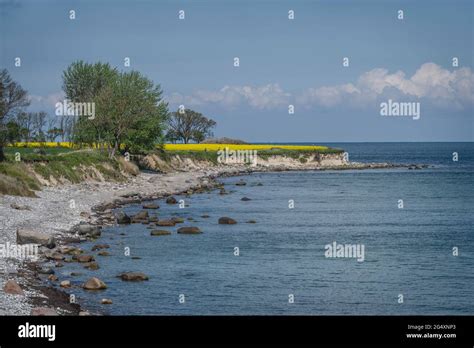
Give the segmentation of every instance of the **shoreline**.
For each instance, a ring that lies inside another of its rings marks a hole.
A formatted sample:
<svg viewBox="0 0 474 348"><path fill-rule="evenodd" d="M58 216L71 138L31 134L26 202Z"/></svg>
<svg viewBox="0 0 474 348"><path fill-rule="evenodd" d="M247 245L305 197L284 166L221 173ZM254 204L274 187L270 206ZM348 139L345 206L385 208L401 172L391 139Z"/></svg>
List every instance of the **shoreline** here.
<svg viewBox="0 0 474 348"><path fill-rule="evenodd" d="M358 163L352 162L341 165L303 165L296 168L287 165L251 167L244 165L233 165L215 166L210 168L166 173L149 173L141 172L137 176L129 178L126 183L104 182L84 182L79 184L48 187L38 192L38 198L11 196L3 196L0 205L0 215L8 217L1 228L7 232L7 242L16 243L16 232L18 228L31 228L55 237L57 244L55 251L60 246L64 247L73 242L84 242L87 238L78 234L77 227L81 224L100 227L116 225L116 219L112 210L125 205L164 198L171 195L201 193L221 186L216 178L245 175L260 172L348 170L381 169L393 169L397 168L416 169L426 168L426 165L375 163ZM90 313L80 307L80 304L70 303L68 294L58 286L59 281L51 281L39 276L38 271L44 263L50 262L43 253L49 252L46 247L40 247L40 259L36 261L22 262L17 260L11 271L6 268L6 259L0 259L0 268L3 272L2 290L7 279L13 279L23 288L25 295L10 295L0 291L0 315L29 315L41 308L52 308L59 315L89 315ZM30 210L20 210L12 208L12 204L30 208Z"/></svg>

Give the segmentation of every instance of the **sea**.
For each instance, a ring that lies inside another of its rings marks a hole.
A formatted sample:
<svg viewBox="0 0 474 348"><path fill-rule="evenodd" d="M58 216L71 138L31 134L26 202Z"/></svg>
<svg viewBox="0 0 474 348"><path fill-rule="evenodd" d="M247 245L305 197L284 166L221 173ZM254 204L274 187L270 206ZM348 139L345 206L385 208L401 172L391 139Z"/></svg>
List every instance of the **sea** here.
<svg viewBox="0 0 474 348"><path fill-rule="evenodd" d="M474 143L332 143L327 145L343 149L349 153L349 160L359 162L386 162L404 164L428 164L428 168L418 170L405 168L352 170L305 171L262 173L220 179L229 193L221 196L218 190L190 196L174 196L179 200L184 200L184 208L157 200L160 208L149 212L161 219L181 216L186 221L172 228L155 227L173 232L165 236L150 236L149 225L135 224L105 228L99 241L79 244L88 254L95 243L108 243L111 256L95 256L101 268L94 271L85 269L78 263L69 263L56 271L60 279L70 279L74 287L69 290L80 304L93 312L114 315L446 315L474 315ZM92 276L101 278L109 287L102 291L83 291L79 285ZM150 276L147 282L123 282L116 275L129 271L140 271ZM204 233L197 235L176 234L177 227L197 225ZM235 225L218 225L218 219L224 216L237 220ZM131 215L142 209L140 204L126 206L124 211ZM101 298L112 299L112 305L100 305ZM234 184L241 180L246 181L245 187ZM72 277L71 272L81 273Z"/></svg>

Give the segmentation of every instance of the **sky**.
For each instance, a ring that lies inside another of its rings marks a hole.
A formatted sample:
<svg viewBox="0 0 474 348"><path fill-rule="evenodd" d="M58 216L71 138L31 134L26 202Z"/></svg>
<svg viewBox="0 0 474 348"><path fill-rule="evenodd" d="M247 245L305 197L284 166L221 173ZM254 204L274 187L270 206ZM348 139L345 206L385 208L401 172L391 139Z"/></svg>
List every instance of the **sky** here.
<svg viewBox="0 0 474 348"><path fill-rule="evenodd" d="M45 110L53 117L56 102L64 100L61 75L64 69L75 60L108 62L122 71L138 70L160 86L172 112L181 104L217 121L215 136L226 136L253 142L295 142L446 141L474 141L474 25L474 1L466 0L393 1L389 0L290 0L225 0L156 1L92 0L67 1L40 0L18 1L0 0L0 68L5 68L31 95L31 111ZM419 103L420 117L381 116L381 103ZM125 57L130 57L130 67L124 66ZM17 57L21 58L21 66L14 66ZM349 59L349 66L343 66L345 56ZM290 10L294 11L294 19L288 19ZM235 57L239 57L239 67L234 66ZM70 10L75 11L75 19L70 18ZM289 105L294 106L294 113L289 113ZM453 58L457 58L458 65L453 67ZM178 18L182 9L186 18Z"/></svg>

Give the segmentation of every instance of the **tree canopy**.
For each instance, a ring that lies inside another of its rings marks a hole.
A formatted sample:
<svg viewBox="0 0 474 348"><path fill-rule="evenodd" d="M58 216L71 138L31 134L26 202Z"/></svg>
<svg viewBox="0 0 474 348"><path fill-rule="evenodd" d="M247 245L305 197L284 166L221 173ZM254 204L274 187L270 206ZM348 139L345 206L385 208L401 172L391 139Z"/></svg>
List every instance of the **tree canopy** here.
<svg viewBox="0 0 474 348"><path fill-rule="evenodd" d="M160 85L156 85L150 80L137 71L121 72L107 64L98 63L90 64L79 61L70 65L63 74L63 89L68 99L73 102L95 103L96 114L94 118L76 117L73 129L73 140L78 143L93 143L106 144L111 157L122 148L135 152L141 152L153 149L156 144L163 141L163 132L168 115L168 106L162 99L162 91Z"/></svg>
<svg viewBox="0 0 474 348"><path fill-rule="evenodd" d="M7 70L4 69L0 71L0 161L4 161L5 159L3 148L8 140L9 129L12 130L12 124L9 128L7 125L8 121L12 119L26 107L30 104L27 93L19 84L12 80Z"/></svg>
<svg viewBox="0 0 474 348"><path fill-rule="evenodd" d="M168 127L167 138L172 142L181 141L188 144L191 141L200 142L213 134L211 129L216 126L216 122L203 116L202 114L189 109L184 110L171 113L168 123Z"/></svg>

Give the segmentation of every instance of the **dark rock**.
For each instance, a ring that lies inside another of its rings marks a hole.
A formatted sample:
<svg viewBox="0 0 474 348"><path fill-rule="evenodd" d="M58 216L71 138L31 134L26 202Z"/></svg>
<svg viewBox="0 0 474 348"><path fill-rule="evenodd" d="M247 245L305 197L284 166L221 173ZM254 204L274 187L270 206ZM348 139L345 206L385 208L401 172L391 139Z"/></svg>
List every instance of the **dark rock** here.
<svg viewBox="0 0 474 348"><path fill-rule="evenodd" d="M251 199L247 197L243 197L242 199L241 197L241 201L251 201Z"/></svg>
<svg viewBox="0 0 474 348"><path fill-rule="evenodd" d="M111 254L109 252L105 251L101 251L97 254L100 256L110 256Z"/></svg>
<svg viewBox="0 0 474 348"><path fill-rule="evenodd" d="M94 261L94 257L91 255L74 255L73 258L73 260L75 260L81 263L88 263Z"/></svg>
<svg viewBox="0 0 474 348"><path fill-rule="evenodd" d="M124 281L142 281L149 280L149 277L143 273L139 272L126 272L119 275L117 276L120 278Z"/></svg>
<svg viewBox="0 0 474 348"><path fill-rule="evenodd" d="M147 220L148 218L148 212L145 210L144 210L140 212L134 215L133 214L133 219L136 220Z"/></svg>
<svg viewBox="0 0 474 348"><path fill-rule="evenodd" d="M171 233L170 231L162 230L154 230L150 232L150 235L153 236L157 236L170 235Z"/></svg>
<svg viewBox="0 0 474 348"><path fill-rule="evenodd" d="M245 222L247 223L251 223L252 224L256 223L256 220L249 220Z"/></svg>
<svg viewBox="0 0 474 348"><path fill-rule="evenodd" d="M167 204L176 204L177 202L176 198L172 196L171 196L167 198L166 201Z"/></svg>
<svg viewBox="0 0 474 348"><path fill-rule="evenodd" d="M234 185L239 186L245 186L246 184L246 182L242 180L239 181L235 183L237 184Z"/></svg>
<svg viewBox="0 0 474 348"><path fill-rule="evenodd" d="M93 246L91 250L94 251L103 249L107 249L111 247L107 244L97 244Z"/></svg>
<svg viewBox="0 0 474 348"><path fill-rule="evenodd" d="M203 218L209 218L210 216L206 214L201 216Z"/></svg>
<svg viewBox="0 0 474 348"><path fill-rule="evenodd" d="M94 262L84 263L84 268L92 270L96 270L100 268L98 264L99 263Z"/></svg>
<svg viewBox="0 0 474 348"><path fill-rule="evenodd" d="M118 224L129 224L131 223L131 219L125 212L121 211L115 214L116 219Z"/></svg>
<svg viewBox="0 0 474 348"><path fill-rule="evenodd" d="M175 221L171 220L160 220L155 224L158 226L175 226Z"/></svg>
<svg viewBox="0 0 474 348"><path fill-rule="evenodd" d="M218 223L221 224L236 224L237 222L237 221L231 218L227 217L221 217L220 219L219 217Z"/></svg>
<svg viewBox="0 0 474 348"><path fill-rule="evenodd" d="M182 227L177 230L177 232L180 234L198 234L202 233L200 229L197 227Z"/></svg>
<svg viewBox="0 0 474 348"><path fill-rule="evenodd" d="M159 205L152 203L146 203L148 204L143 204L142 207L144 209L159 209Z"/></svg>
<svg viewBox="0 0 474 348"><path fill-rule="evenodd" d="M178 217L173 217L170 219L176 223L184 223L184 218Z"/></svg>

